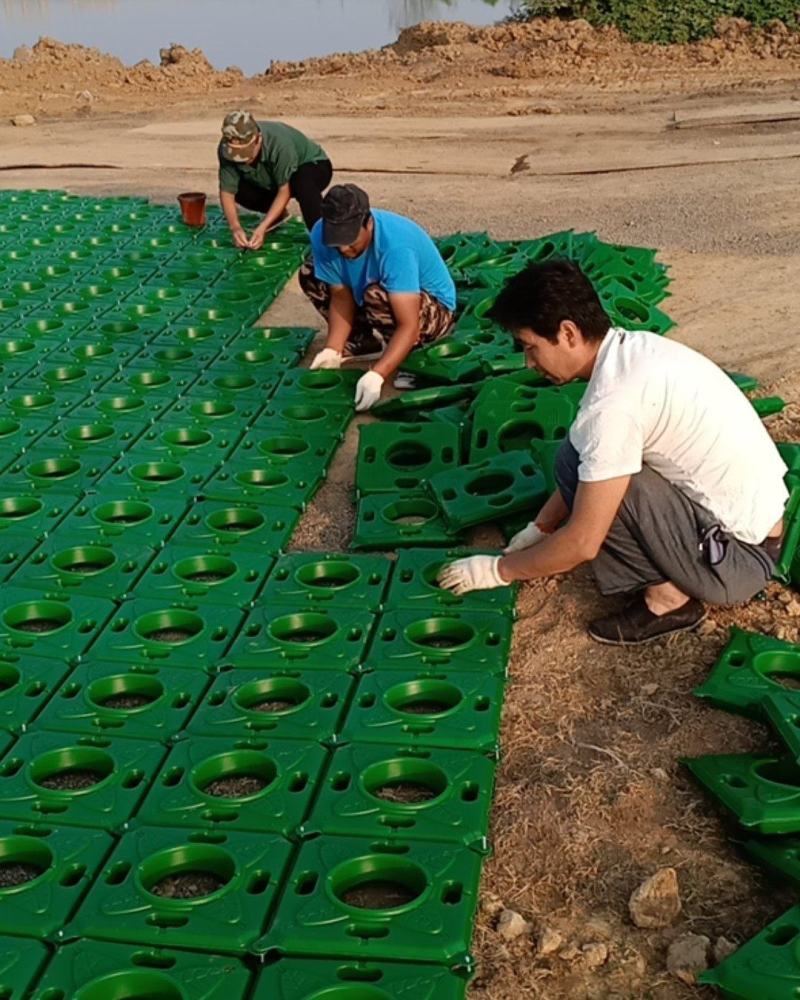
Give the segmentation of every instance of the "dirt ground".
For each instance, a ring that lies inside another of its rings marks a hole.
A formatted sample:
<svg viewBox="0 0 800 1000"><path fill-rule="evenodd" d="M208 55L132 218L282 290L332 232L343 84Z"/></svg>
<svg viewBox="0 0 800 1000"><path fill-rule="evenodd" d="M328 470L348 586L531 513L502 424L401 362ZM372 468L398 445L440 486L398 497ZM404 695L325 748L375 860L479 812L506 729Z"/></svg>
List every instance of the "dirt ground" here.
<svg viewBox="0 0 800 1000"><path fill-rule="evenodd" d="M234 70L216 74L200 54L168 49L164 65L127 68L109 58L49 43L0 66L0 187L59 187L94 194L135 193L170 202L183 189L215 190L215 146L221 116L229 109L245 105L262 117L284 117L322 142L342 178L364 185L375 204L411 215L436 233L487 228L496 238L529 237L570 227L596 230L603 240L658 247L672 269L672 297L664 306L679 323L674 335L727 367L756 375L791 403L771 424L777 439L800 440L800 342L798 335L800 236L797 195L800 176L800 43L777 29L755 34L735 25L710 42L677 50L630 45L579 24L478 31L462 26L423 26L380 53L275 67L268 75L246 79ZM522 588L503 726L503 750L494 815L494 856L487 866L475 948L480 970L470 989L471 1000L636 1000L680 1000L705 994L674 979L665 970L665 952L673 937L690 931L742 942L792 904L790 895L767 886L755 869L737 856L719 813L679 769L680 756L763 748L769 736L757 726L700 706L690 695L721 649L731 622L796 640L800 623L780 586L747 607L715 612L699 632L633 652L596 647L583 630L600 606L586 572ZM356 433L352 427L326 484L300 526L295 547L333 550L347 545L352 528L351 490ZM637 930L628 919L627 897L643 878L665 864L678 870L684 911L667 931ZM317 320L293 284L269 312L268 321L303 324ZM502 904L522 913L532 929L509 945L494 928ZM533 941L544 927L560 931L564 944L548 958L537 957ZM607 945L607 959L596 967L581 947L592 942ZM8 118L26 112L37 117L33 127L13 127Z"/></svg>

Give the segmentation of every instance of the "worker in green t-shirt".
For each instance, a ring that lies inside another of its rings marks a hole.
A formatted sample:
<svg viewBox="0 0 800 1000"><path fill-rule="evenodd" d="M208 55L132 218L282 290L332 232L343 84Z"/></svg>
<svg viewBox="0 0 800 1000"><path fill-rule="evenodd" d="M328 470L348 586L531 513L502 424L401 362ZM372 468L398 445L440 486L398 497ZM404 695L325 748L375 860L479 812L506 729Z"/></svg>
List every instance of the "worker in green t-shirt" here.
<svg viewBox="0 0 800 1000"><path fill-rule="evenodd" d="M331 181L333 168L324 150L298 130L280 122L256 121L250 112L239 110L228 114L222 123L222 139L218 145L220 202L236 246L243 249L260 250L267 232L284 218L291 196L298 201L305 223L309 230L320 217L322 194ZM264 218L249 237L239 221L237 204L247 209L264 213Z"/></svg>

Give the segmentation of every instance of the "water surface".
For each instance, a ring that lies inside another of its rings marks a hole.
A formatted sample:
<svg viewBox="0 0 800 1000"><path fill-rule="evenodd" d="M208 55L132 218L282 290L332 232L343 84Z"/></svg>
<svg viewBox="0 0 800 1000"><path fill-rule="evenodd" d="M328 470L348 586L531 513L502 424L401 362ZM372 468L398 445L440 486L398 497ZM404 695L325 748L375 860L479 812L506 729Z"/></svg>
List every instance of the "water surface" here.
<svg viewBox="0 0 800 1000"><path fill-rule="evenodd" d="M0 57L8 57L19 44L32 45L41 35L97 47L131 64L145 57L158 64L159 48L173 42L202 49L217 68L236 64L248 75L263 72L272 59L294 60L319 55L377 47L394 41L400 30L422 20L461 20L478 25L490 24L504 17L518 0L0 0Z"/></svg>

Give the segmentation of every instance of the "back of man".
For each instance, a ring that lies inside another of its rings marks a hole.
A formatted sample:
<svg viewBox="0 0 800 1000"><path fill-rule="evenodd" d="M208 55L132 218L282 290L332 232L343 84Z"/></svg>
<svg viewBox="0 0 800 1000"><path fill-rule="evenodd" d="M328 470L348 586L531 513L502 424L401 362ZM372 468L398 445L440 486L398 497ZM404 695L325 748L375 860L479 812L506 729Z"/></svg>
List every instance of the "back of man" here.
<svg viewBox="0 0 800 1000"><path fill-rule="evenodd" d="M222 190L237 191L238 176L244 176L267 189L276 189L288 182L299 167L305 164L324 161L328 156L319 145L294 127L281 122L259 120L257 123L263 138L263 145L256 164L234 163L224 156L224 140L218 145L218 156L220 167L220 181Z"/></svg>
<svg viewBox="0 0 800 1000"><path fill-rule="evenodd" d="M682 344L653 334L612 328L604 339L585 395L569 436L580 457L579 477L584 483L637 474L644 463L713 515L723 529L745 543L760 544L781 518L788 493L782 479L787 471L776 448L747 398L713 362Z"/></svg>
<svg viewBox="0 0 800 1000"><path fill-rule="evenodd" d="M366 251L358 257L349 258L323 243L322 221L312 229L311 240L315 276L329 285L343 285L351 290L358 306L364 304L364 291L369 285L379 284L390 293L427 292L450 310L456 309L455 286L444 261L430 236L415 221L388 211L373 208L374 238Z"/></svg>

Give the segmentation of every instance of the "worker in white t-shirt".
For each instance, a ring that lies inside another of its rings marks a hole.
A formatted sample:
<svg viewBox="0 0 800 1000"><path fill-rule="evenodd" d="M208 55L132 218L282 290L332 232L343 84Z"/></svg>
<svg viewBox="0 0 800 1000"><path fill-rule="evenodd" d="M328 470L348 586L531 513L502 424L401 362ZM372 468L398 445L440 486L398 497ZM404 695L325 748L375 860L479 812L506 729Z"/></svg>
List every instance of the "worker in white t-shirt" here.
<svg viewBox="0 0 800 1000"><path fill-rule="evenodd" d="M599 642L634 645L698 626L705 616L704 604L730 604L748 601L769 581L780 553L787 490L784 484L785 464L748 400L716 364L686 346L649 332L632 332L612 327L588 278L569 260L532 265L509 281L493 306L493 318L511 331L524 348L528 362L557 385L584 378L589 382L575 421L555 461L557 489L530 525L511 539L502 556L475 556L450 563L440 573L439 584L460 593L563 573L590 561L601 593L634 595L625 610L589 624L589 634Z"/></svg>

